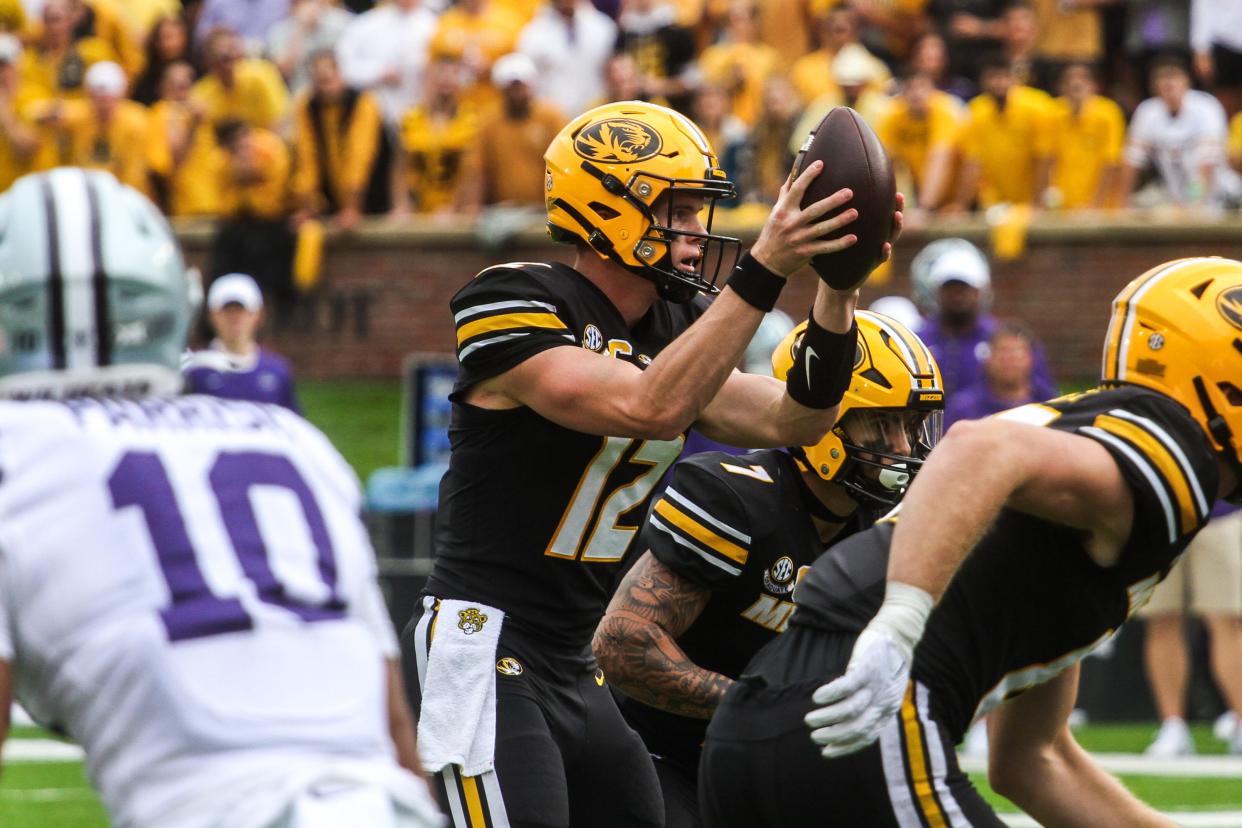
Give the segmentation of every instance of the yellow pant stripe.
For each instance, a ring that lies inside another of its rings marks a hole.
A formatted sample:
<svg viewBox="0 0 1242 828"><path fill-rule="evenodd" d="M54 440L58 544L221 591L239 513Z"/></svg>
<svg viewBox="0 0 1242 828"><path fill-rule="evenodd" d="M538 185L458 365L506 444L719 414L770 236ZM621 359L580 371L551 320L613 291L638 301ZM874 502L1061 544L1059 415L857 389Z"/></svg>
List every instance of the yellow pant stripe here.
<svg viewBox="0 0 1242 828"><path fill-rule="evenodd" d="M661 499L657 504L655 512L702 544L743 566L748 560L748 551L715 533L672 505L667 499Z"/></svg>
<svg viewBox="0 0 1242 828"><path fill-rule="evenodd" d="M1184 534L1197 523L1198 518L1194 498L1184 471L1176 459L1162 443L1139 425L1110 415L1099 415L1094 422L1095 426L1132 444L1155 465L1169 486L1169 492L1177 503L1180 521L1180 534Z"/></svg>
<svg viewBox="0 0 1242 828"><path fill-rule="evenodd" d="M471 338L481 334L496 331L534 327L561 330L567 330L563 321L553 313L525 313L502 314L473 321L460 326L457 330L457 342L459 346Z"/></svg>
<svg viewBox="0 0 1242 828"><path fill-rule="evenodd" d="M915 688L914 682L909 682L901 710L902 729L905 739L911 774L910 780L918 807L931 828L948 828L948 822L935 797L933 785L924 756L924 744L914 698Z"/></svg>
<svg viewBox="0 0 1242 828"><path fill-rule="evenodd" d="M471 828L487 828L483 805L476 778L462 775L461 778L464 795Z"/></svg>

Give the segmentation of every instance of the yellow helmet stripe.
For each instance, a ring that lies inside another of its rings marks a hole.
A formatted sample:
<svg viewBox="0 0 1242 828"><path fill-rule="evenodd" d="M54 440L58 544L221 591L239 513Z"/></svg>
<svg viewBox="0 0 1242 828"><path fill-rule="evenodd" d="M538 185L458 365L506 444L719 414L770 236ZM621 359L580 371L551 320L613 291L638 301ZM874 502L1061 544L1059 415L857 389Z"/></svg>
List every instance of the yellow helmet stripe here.
<svg viewBox="0 0 1242 828"><path fill-rule="evenodd" d="M667 499L661 499L653 511L690 537L719 554L742 565L747 562L749 554L747 550L727 540L701 524L674 506Z"/></svg>
<svg viewBox="0 0 1242 828"><path fill-rule="evenodd" d="M1125 440L1140 451L1144 457L1154 465L1165 482L1172 503L1176 505L1179 524L1178 534L1184 534L1198 523L1196 504L1186 472L1163 444L1141 426L1107 413L1096 418L1093 424L1096 428Z"/></svg>
<svg viewBox="0 0 1242 828"><path fill-rule="evenodd" d="M890 339L895 342L909 371L921 374L931 372L931 356L925 345L915 337L906 333L903 327L880 315L865 311L860 311L856 314L868 319L889 335Z"/></svg>
<svg viewBox="0 0 1242 828"><path fill-rule="evenodd" d="M1129 344L1136 316L1136 305L1148 291L1166 277L1189 266L1209 261L1206 257L1180 259L1161 269L1155 271L1146 279L1138 278L1121 292L1114 301L1114 309L1106 339L1105 364L1104 376L1109 376L1107 359L1111 353L1114 362L1114 368L1111 377L1119 381L1125 381Z"/></svg>
<svg viewBox="0 0 1242 828"><path fill-rule="evenodd" d="M471 338L486 333L527 328L540 328L558 330L567 330L567 327L559 317L551 313L537 312L535 313L523 313L501 314L480 319L461 325L457 330L457 342L459 347Z"/></svg>

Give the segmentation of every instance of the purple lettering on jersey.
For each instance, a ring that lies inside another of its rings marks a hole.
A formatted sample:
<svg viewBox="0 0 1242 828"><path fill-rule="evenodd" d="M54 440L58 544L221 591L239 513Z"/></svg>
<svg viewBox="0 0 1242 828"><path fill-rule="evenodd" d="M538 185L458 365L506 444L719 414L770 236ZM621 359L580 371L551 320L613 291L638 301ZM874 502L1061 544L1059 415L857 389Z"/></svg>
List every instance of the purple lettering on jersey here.
<svg viewBox="0 0 1242 828"><path fill-rule="evenodd" d="M323 516L308 486L288 458L259 452L221 453L208 475L228 537L245 576L254 583L260 600L290 611L307 622L343 618L345 603L336 591L336 563ZM140 507L170 594L170 605L159 611L171 642L252 629L253 621L238 599L217 597L205 581L174 492L160 457L152 452L130 452L124 455L108 481L114 508ZM290 491L297 497L317 553L317 572L328 588L328 599L314 604L291 598L272 570L249 496L250 488L257 485L277 486Z"/></svg>
<svg viewBox="0 0 1242 828"><path fill-rule="evenodd" d="M312 494L294 466L285 457L254 452L221 453L210 474L210 481L218 502L222 519L246 576L256 585L259 597L266 602L282 607L309 621L341 617L344 604L335 591L336 567L324 519ZM249 497L251 487L259 485L277 486L291 491L299 501L317 553L318 571L323 582L329 587L330 597L320 606L312 606L288 596L284 586L277 579L268 562L267 553Z"/></svg>
<svg viewBox="0 0 1242 828"><path fill-rule="evenodd" d="M171 604L159 612L172 642L252 628L253 622L237 599L220 599L211 592L202 574L171 485L159 456L151 452L130 452L123 457L108 481L115 509L137 506L141 509L171 596Z"/></svg>

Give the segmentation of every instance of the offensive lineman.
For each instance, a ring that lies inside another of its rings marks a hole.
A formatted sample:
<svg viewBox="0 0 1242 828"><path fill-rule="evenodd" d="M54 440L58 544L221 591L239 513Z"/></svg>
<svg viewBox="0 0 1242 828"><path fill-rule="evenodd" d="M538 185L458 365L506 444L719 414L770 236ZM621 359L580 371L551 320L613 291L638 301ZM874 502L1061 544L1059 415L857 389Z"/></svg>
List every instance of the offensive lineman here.
<svg viewBox="0 0 1242 828"><path fill-rule="evenodd" d="M1114 300L1099 388L953 426L927 460L897 515L825 552L799 586L789 630L756 655L710 724L700 776L708 826L823 826L825 813L847 826L1003 826L958 767L953 749L974 717L989 713L989 783L1045 826L1173 826L1103 771L1075 741L1066 722L1076 696L1079 662L1140 607L1208 517L1214 499L1239 497L1242 416L1242 262L1196 257L1167 263L1136 278Z"/></svg>
<svg viewBox="0 0 1242 828"><path fill-rule="evenodd" d="M418 778L414 733L396 662L396 641L375 581L374 556L360 520L356 477L320 432L283 407L197 396L170 397L180 386L179 362L193 310L192 284L169 226L150 202L106 173L64 168L19 179L0 199L0 326L7 344L0 363L0 550L0 743L14 694L38 721L79 741L112 823L121 828L300 828L329 825L411 828L443 824L425 782Z"/></svg>
<svg viewBox="0 0 1242 828"><path fill-rule="evenodd" d="M766 449L738 456L709 451L676 463L671 484L654 506L640 537L647 551L622 580L595 635L594 651L619 697L622 713L643 739L654 760L665 803L666 828L689 828L700 825L697 772L707 719L754 652L784 628L794 607L791 599L798 572L810 566L830 542L865 528L899 500L938 434L945 401L935 360L917 337L897 320L866 311L857 311L858 347L851 385L842 402L837 424L817 445L789 450ZM775 376L786 378L802 331L799 327L773 353Z"/></svg>
<svg viewBox="0 0 1242 828"><path fill-rule="evenodd" d="M845 189L802 210L801 195L822 167L818 162L786 185L751 252L743 257L710 307L702 302L738 241L711 233L714 204L734 192L699 127L672 110L639 101L599 106L570 121L545 153L548 224L554 238L577 245L575 265L516 263L485 269L452 299L461 374L454 392L450 466L441 486L435 562L422 607L403 633L404 665L419 723L420 750L457 826L660 826L663 818L657 777L640 739L625 725L588 647L655 486L678 453L691 423L713 440L744 446L814 445L831 424L849 379L855 344L853 312L858 292L818 288L804 351L788 382L733 371L751 337L788 277L818 254L843 249L854 237L825 242L821 236L855 219L852 208L825 219L852 195Z"/></svg>

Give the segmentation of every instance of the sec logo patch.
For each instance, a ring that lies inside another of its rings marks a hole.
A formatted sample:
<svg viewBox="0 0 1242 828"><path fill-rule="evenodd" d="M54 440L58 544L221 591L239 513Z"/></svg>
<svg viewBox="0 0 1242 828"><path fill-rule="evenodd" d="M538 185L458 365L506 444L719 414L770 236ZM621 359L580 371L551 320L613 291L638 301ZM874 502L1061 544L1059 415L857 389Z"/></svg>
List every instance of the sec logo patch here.
<svg viewBox="0 0 1242 828"><path fill-rule="evenodd" d="M582 337L582 346L588 350L595 351L602 351L604 344L602 333L596 325L592 324L588 324L584 329Z"/></svg>
<svg viewBox="0 0 1242 828"><path fill-rule="evenodd" d="M793 590L795 570L792 559L788 556L782 556L769 567L764 576L764 586L767 591L777 594L785 594Z"/></svg>

